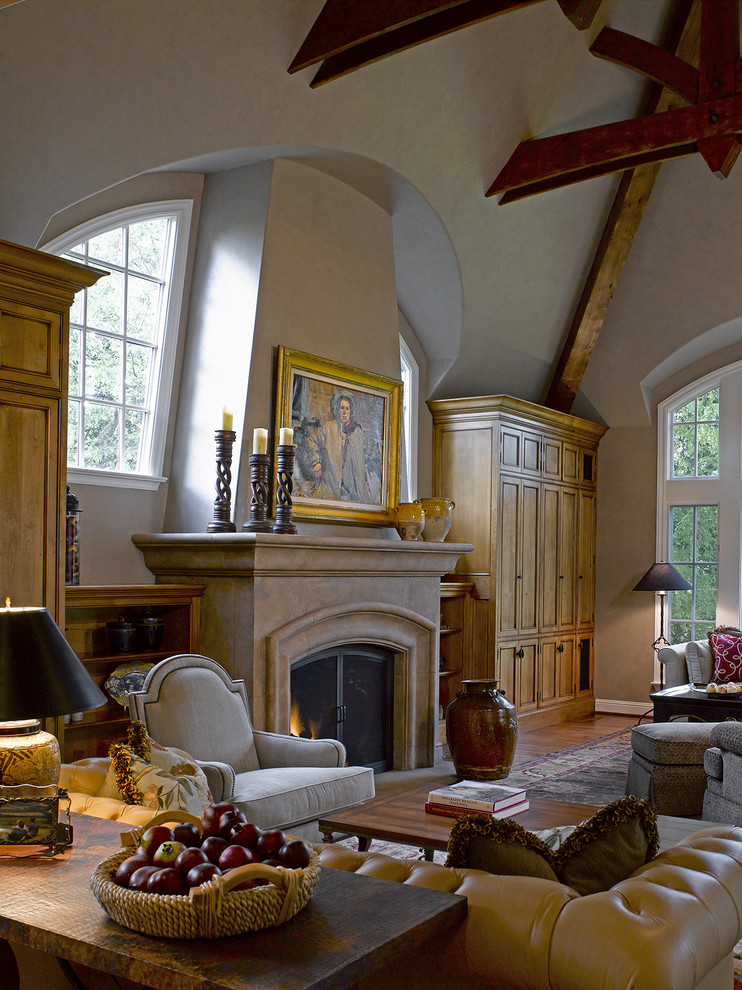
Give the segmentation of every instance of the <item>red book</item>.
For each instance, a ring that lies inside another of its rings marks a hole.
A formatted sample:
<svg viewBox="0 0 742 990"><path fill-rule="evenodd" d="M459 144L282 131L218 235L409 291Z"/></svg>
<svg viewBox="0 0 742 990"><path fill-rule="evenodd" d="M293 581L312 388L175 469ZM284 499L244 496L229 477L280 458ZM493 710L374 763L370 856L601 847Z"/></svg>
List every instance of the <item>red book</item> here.
<svg viewBox="0 0 742 990"><path fill-rule="evenodd" d="M459 817L463 815L470 815L474 814L483 815L493 818L509 818L529 809L529 800L525 799L518 803L499 810L490 812L458 806L437 804L430 802L425 802L425 809L426 813L448 817Z"/></svg>

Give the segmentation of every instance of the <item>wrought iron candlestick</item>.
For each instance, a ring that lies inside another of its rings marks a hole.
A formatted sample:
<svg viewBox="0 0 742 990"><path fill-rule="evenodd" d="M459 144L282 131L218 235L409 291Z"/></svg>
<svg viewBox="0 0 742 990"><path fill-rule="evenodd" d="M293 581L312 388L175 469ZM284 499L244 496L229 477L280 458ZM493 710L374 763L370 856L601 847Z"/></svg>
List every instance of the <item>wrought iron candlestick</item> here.
<svg viewBox="0 0 742 990"><path fill-rule="evenodd" d="M214 514L212 522L208 523L207 532L211 533L220 532L236 532L236 526L231 520L231 479L232 447L237 435L233 430L214 430L216 445L216 490L217 496L214 502Z"/></svg>
<svg viewBox="0 0 742 990"><path fill-rule="evenodd" d="M267 518L268 512L269 478L270 456L266 454L260 454L252 453L249 459L251 474L251 496L249 521L244 522L242 527L243 531L254 532L271 532L274 528L271 520Z"/></svg>
<svg viewBox="0 0 742 990"><path fill-rule="evenodd" d="M297 530L292 520L292 501L293 483L292 478L295 455L295 450L293 444L286 445L278 444L276 450L277 486L275 521L271 531L275 533L295 534Z"/></svg>

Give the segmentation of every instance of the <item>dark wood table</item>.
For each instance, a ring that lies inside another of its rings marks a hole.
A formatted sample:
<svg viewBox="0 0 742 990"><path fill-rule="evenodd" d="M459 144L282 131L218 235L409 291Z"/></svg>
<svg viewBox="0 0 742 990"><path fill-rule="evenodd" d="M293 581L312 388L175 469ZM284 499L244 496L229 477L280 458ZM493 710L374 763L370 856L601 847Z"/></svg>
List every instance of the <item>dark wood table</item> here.
<svg viewBox="0 0 742 990"><path fill-rule="evenodd" d="M710 722L717 722L742 719L742 694L727 695L723 694L708 694L702 690L695 689L689 684L664 689L650 694L650 699L653 704L653 722L667 722L679 718Z"/></svg>
<svg viewBox="0 0 742 990"><path fill-rule="evenodd" d="M458 896L323 868L311 902L291 920L277 928L216 940L175 940L146 937L116 924L107 916L89 890L89 878L96 865L119 848L119 824L73 814L74 845L55 858L0 859L0 937L26 945L158 990L343 990L388 964L408 965L429 939L437 938L458 926L466 916L466 900Z"/></svg>
<svg viewBox="0 0 742 990"><path fill-rule="evenodd" d="M446 850L450 831L455 819L426 813L424 806L430 788L421 787L372 799L364 804L319 820L319 827L326 841L331 841L335 835L349 834L359 837L359 849L365 850L373 839L395 842L423 848L427 859L431 859L434 850ZM530 800L530 809L514 816L515 820L531 831L545 829L560 825L578 824L595 813L599 807L583 804L576 804L535 798Z"/></svg>

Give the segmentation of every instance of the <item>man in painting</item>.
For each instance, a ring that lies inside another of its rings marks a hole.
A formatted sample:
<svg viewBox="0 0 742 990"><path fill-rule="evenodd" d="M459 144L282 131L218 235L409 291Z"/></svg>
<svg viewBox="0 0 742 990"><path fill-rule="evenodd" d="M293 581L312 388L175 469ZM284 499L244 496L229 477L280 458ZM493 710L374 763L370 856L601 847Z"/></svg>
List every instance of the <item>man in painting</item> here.
<svg viewBox="0 0 742 990"><path fill-rule="evenodd" d="M330 401L330 411L333 418L315 429L308 435L305 442L309 465L314 486L313 497L369 504L381 504L381 456L379 445L369 437L355 418L356 408L355 399L349 391L336 390Z"/></svg>

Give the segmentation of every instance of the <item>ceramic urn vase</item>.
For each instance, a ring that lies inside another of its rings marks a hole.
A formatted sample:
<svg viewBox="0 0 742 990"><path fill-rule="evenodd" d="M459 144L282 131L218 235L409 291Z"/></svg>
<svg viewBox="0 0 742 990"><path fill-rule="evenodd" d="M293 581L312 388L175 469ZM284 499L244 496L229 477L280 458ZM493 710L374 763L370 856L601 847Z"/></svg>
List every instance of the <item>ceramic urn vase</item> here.
<svg viewBox="0 0 742 990"><path fill-rule="evenodd" d="M452 522L452 514L455 504L452 500L442 497L436 498L423 498L415 501L425 510L425 527L423 533L423 540L431 542L443 542L450 529Z"/></svg>
<svg viewBox="0 0 742 990"><path fill-rule="evenodd" d="M426 523L426 512L418 502L400 503L395 509L395 526L402 540L420 540Z"/></svg>
<svg viewBox="0 0 742 990"><path fill-rule="evenodd" d="M461 681L463 689L446 708L446 723L447 739L456 772L461 778L476 781L491 781L506 777L512 765L517 741L517 719L515 705L498 689L499 679L474 679Z"/></svg>

